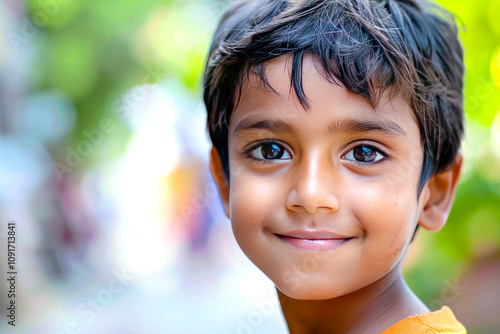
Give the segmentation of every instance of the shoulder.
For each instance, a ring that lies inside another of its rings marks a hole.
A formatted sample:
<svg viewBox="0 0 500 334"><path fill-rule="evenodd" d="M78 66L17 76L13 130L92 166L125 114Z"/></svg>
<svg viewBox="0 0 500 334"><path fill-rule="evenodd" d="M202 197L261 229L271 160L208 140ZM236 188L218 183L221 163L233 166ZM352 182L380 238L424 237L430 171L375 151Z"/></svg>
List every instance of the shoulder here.
<svg viewBox="0 0 500 334"><path fill-rule="evenodd" d="M402 320L393 325L380 334L398 334L402 333L425 334L430 333L457 334L467 334L465 327L457 320L449 307L445 306L439 310L428 313L412 316Z"/></svg>

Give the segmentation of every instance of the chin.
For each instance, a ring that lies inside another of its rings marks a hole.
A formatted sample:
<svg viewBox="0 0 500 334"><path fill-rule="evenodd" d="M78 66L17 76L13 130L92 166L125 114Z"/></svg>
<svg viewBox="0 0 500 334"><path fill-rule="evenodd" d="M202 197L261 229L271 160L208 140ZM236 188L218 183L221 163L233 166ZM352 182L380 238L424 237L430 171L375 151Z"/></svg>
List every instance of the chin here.
<svg viewBox="0 0 500 334"><path fill-rule="evenodd" d="M325 289L324 286L309 282L304 282L298 286L290 286L285 284L275 285L278 290L286 296L293 299L302 300L325 300L335 298L343 295L347 292L342 290L329 289Z"/></svg>

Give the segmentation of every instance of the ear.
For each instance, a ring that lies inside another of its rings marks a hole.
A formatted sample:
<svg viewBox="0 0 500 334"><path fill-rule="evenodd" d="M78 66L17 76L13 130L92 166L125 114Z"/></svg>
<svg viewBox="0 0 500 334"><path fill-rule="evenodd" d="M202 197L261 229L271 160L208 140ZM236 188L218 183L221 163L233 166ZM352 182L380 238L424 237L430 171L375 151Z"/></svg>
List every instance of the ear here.
<svg viewBox="0 0 500 334"><path fill-rule="evenodd" d="M458 153L452 165L444 171L434 175L428 180L421 195L421 199L424 201L422 210L420 214L419 224L425 229L431 231L436 231L442 228L446 222L450 211L457 185L461 175L463 162L463 158L461 153Z"/></svg>
<svg viewBox="0 0 500 334"><path fill-rule="evenodd" d="M220 157L216 149L213 146L210 153L210 170L218 189L222 202L226 216L230 219L229 210L229 186L225 176Z"/></svg>

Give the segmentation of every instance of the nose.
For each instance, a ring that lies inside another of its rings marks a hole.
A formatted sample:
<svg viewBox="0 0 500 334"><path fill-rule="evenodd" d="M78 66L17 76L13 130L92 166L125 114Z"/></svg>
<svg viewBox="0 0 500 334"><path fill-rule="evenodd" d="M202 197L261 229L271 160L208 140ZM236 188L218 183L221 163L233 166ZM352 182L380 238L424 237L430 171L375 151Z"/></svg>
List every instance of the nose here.
<svg viewBox="0 0 500 334"><path fill-rule="evenodd" d="M321 211L325 213L337 212L340 208L339 200L337 196L338 192L338 177L335 173L332 163L323 158L323 160L318 157L311 157L306 160L297 167L294 174L291 175L292 181L292 185L286 199L286 206L289 210L298 212L305 211L311 214Z"/></svg>

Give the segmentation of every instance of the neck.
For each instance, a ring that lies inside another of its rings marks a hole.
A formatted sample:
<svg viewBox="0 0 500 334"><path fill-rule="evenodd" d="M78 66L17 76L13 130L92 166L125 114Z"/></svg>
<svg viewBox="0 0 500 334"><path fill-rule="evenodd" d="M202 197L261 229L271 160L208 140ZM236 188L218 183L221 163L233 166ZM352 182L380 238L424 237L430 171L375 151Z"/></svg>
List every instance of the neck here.
<svg viewBox="0 0 500 334"><path fill-rule="evenodd" d="M408 287L397 267L394 270L379 280L364 288L340 297L324 300L302 300L294 299L284 295L277 290L283 313L291 334L314 333L380 333L395 323L407 317L417 314L428 313L429 309L418 299Z"/></svg>

